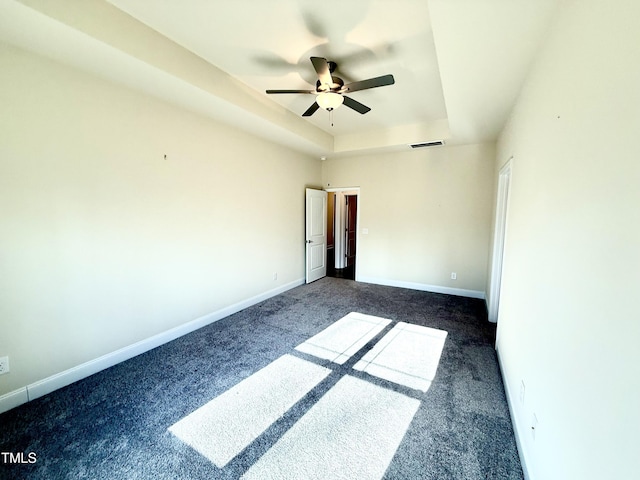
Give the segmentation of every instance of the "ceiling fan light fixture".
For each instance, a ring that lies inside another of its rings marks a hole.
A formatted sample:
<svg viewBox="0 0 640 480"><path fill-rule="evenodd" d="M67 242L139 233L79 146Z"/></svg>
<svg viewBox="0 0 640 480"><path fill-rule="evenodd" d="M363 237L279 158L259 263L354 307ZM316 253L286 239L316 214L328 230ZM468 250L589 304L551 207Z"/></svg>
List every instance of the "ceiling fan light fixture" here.
<svg viewBox="0 0 640 480"><path fill-rule="evenodd" d="M309 57L318 77L315 90L266 90L266 94L316 94L316 101L301 115L308 118L321 108L331 113L343 103L349 108L361 114L365 114L372 109L353 99L342 94L390 85L395 83L393 75L389 74L382 76L354 82L344 85L344 81L339 77L331 75L337 67L335 63L320 57Z"/></svg>
<svg viewBox="0 0 640 480"><path fill-rule="evenodd" d="M331 92L323 92L318 95L316 99L317 104L322 108L328 111L333 110L337 108L342 104L344 100L343 96L337 93Z"/></svg>

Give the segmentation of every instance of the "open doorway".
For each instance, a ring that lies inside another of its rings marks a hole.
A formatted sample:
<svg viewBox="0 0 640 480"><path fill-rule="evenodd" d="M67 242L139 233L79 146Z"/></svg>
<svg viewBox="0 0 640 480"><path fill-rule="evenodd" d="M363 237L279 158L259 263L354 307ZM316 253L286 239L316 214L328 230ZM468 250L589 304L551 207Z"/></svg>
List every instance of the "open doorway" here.
<svg viewBox="0 0 640 480"><path fill-rule="evenodd" d="M333 189L328 191L327 206L327 276L355 280L357 264L357 249L358 241L357 236L359 191L355 189Z"/></svg>

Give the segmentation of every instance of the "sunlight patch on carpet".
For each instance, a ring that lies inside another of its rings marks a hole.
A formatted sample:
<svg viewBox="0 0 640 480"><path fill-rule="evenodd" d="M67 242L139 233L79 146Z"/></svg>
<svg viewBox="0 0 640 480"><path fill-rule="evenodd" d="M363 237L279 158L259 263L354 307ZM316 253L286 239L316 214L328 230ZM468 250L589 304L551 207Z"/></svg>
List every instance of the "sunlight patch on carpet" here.
<svg viewBox="0 0 640 480"><path fill-rule="evenodd" d="M296 347L296 350L339 364L343 364L389 324L391 320L355 312L351 312L322 331Z"/></svg>
<svg viewBox="0 0 640 480"><path fill-rule="evenodd" d="M332 372L328 369L290 355L284 355L171 426L168 430L203 455L220 468L224 466L285 413L290 408Z"/></svg>
<svg viewBox="0 0 640 480"><path fill-rule="evenodd" d="M379 479L383 477L419 406L420 401L351 376L345 376L332 388L245 473L244 479L263 479L267 478L290 479Z"/></svg>
<svg viewBox="0 0 640 480"><path fill-rule="evenodd" d="M392 382L425 392L428 390L436 374L446 337L448 332L442 330L399 322L352 368Z"/></svg>

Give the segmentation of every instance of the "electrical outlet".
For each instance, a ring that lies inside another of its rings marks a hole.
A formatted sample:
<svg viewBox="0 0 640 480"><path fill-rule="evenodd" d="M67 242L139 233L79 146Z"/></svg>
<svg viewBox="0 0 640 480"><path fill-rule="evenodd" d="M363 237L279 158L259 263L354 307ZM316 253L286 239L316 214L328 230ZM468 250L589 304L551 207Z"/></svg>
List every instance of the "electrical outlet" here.
<svg viewBox="0 0 640 480"><path fill-rule="evenodd" d="M538 427L538 420L536 414L534 413L532 417L531 426L531 430L533 439L535 440L536 436L536 431Z"/></svg>
<svg viewBox="0 0 640 480"><path fill-rule="evenodd" d="M457 278L457 274L456 272L452 272L451 274L451 278L452 280L456 280Z"/></svg>
<svg viewBox="0 0 640 480"><path fill-rule="evenodd" d="M525 398L525 385L524 381L521 382L520 393L520 401L523 405Z"/></svg>
<svg viewBox="0 0 640 480"><path fill-rule="evenodd" d="M274 272L273 275L273 280L276 281L278 276L277 272Z"/></svg>
<svg viewBox="0 0 640 480"><path fill-rule="evenodd" d="M10 370L9 365L9 357L7 356L3 356L5 357L0 357L0 375L3 374L9 373Z"/></svg>

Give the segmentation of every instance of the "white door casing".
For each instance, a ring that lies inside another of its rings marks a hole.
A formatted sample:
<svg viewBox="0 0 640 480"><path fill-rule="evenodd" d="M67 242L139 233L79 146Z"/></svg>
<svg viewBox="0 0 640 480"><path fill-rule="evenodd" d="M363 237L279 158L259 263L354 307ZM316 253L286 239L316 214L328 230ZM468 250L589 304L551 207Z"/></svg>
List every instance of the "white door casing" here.
<svg viewBox="0 0 640 480"><path fill-rule="evenodd" d="M344 232L346 225L346 204L345 197L348 195L355 195L357 198L356 225L360 225L361 198L359 187L336 187L332 188L327 188L327 192L332 193L336 193L336 200L334 212L335 218L335 268L344 268L346 265L345 257L346 249ZM358 231L356 231L356 259L358 258L358 253L360 246L360 239ZM356 260L355 270L355 279L357 282L359 277L358 272L361 264Z"/></svg>
<svg viewBox="0 0 640 480"><path fill-rule="evenodd" d="M497 323L499 308L502 278L507 215L510 186L511 172L511 158L499 172L495 227L491 276L490 293L488 311L488 319L492 322Z"/></svg>
<svg viewBox="0 0 640 480"><path fill-rule="evenodd" d="M327 265L326 267L327 251L326 241L327 229L327 191L306 188L306 283L312 282L326 276Z"/></svg>

